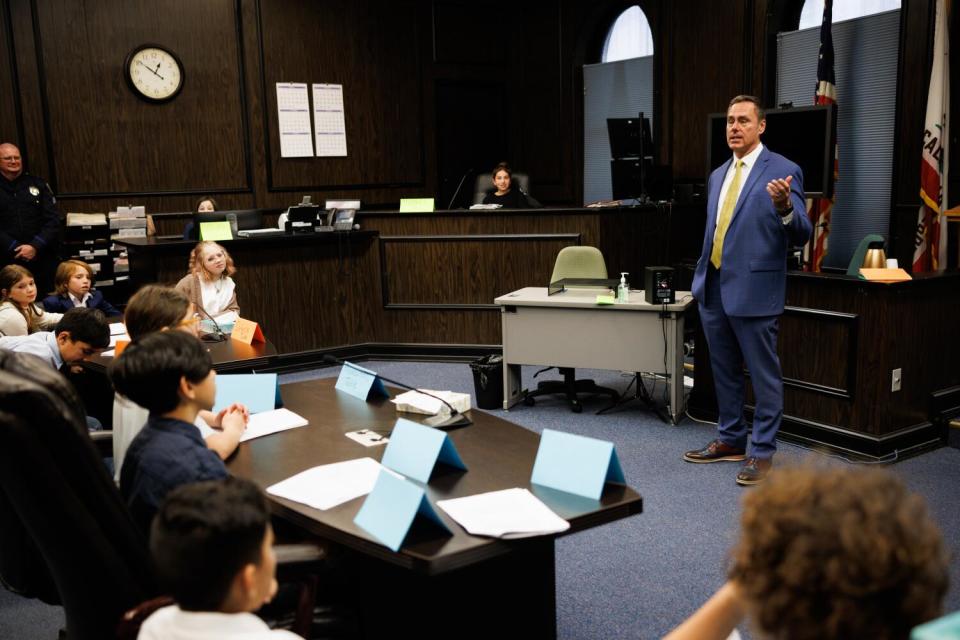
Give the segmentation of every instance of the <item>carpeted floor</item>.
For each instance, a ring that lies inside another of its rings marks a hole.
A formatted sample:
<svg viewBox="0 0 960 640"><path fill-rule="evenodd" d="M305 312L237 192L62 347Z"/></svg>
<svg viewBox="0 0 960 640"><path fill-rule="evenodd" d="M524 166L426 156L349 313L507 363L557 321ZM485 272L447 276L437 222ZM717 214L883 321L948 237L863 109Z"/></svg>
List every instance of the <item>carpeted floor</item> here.
<svg viewBox="0 0 960 640"><path fill-rule="evenodd" d="M740 497L746 490L733 483L738 464L693 465L682 462L680 454L712 439L714 427L687 419L677 426L668 425L636 401L602 417L592 414L604 401L586 402L584 414L573 414L559 399L539 399L536 407L519 406L509 412L493 412L536 432L546 427L613 441L628 481L645 498L643 514L559 539L557 546L557 629L561 639L624 638L656 638L662 636L706 600L723 581L727 550L736 536ZM955 506L960 485L960 450L945 448L889 466L926 499L954 552L960 536L960 512ZM54 638L63 621L62 610L19 598L0 589L0 638ZM468 364L368 362L364 366L419 387L473 392L473 383ZM826 464L847 464L782 443L776 461L778 465L814 457ZM960 611L960 563L955 557L951 566L952 587L945 603L946 611ZM599 383L623 390L630 379L613 372L579 371L579 377L591 376ZM338 374L337 368L282 376L284 383ZM530 387L533 368L524 368L525 383ZM662 382L652 393L662 399Z"/></svg>

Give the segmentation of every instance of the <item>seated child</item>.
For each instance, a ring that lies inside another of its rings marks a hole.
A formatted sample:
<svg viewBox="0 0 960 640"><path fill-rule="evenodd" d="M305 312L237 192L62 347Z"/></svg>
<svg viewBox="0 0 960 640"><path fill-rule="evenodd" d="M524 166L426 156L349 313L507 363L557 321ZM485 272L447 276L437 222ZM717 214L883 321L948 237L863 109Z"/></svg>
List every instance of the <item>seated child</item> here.
<svg viewBox="0 0 960 640"><path fill-rule="evenodd" d="M246 640L294 640L300 637L288 631L271 629L259 618L251 613L272 599L278 589L275 574L276 560L272 546L274 538L265 497L256 485L250 481L229 477L220 481L201 482L177 488L170 493L153 522L150 543L151 551L162 589L173 597L176 604L157 610L142 625L138 640L198 640L220 638L242 638Z"/></svg>
<svg viewBox="0 0 960 640"><path fill-rule="evenodd" d="M172 288L149 284L136 292L130 299L125 309L124 320L127 331L134 342L156 331L177 330L196 336L198 322L191 304L184 294ZM127 449L148 419L148 411L118 393L114 398L113 415L113 451L117 482ZM239 403L216 414L201 410L195 423L210 449L214 450L224 460L235 451L243 431L225 429L222 420L228 410L236 407L244 411L245 421L249 417L247 409Z"/></svg>
<svg viewBox="0 0 960 640"><path fill-rule="evenodd" d="M60 263L57 269L55 277L55 292L42 300L43 307L46 311L63 313L74 307L83 307L99 309L108 317L119 316L121 312L104 299L103 293L92 289L93 273L91 268L86 262L79 260L67 260Z"/></svg>
<svg viewBox="0 0 960 640"><path fill-rule="evenodd" d="M948 583L948 560L941 535L921 497L910 493L899 478L884 470L847 468L785 468L772 473L766 483L744 497L740 537L733 551L728 581L697 612L667 636L665 640L725 640L744 618L751 618L760 637L787 640L839 640L861 638L876 640L908 640L912 627L938 616Z"/></svg>
<svg viewBox="0 0 960 640"><path fill-rule="evenodd" d="M209 354L196 337L177 331L165 331L151 334L130 344L111 365L110 374L115 390L149 410L149 419L128 448L120 475L120 491L137 522L146 533L155 512L169 491L181 485L199 481L227 477L227 471L219 455L207 447L194 423L199 411L212 409L216 394L215 374ZM244 420L243 411L234 407L223 416L224 429L242 429Z"/></svg>

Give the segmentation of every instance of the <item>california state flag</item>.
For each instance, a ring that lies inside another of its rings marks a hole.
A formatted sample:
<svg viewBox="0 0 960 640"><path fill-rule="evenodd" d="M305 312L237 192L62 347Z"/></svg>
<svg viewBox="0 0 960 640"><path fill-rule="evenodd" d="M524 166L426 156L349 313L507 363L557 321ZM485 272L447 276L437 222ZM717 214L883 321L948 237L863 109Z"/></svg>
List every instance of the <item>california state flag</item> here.
<svg viewBox="0 0 960 640"><path fill-rule="evenodd" d="M949 104L949 49L947 27L947 0L937 0L933 61L928 96L921 167L921 183L920 194L922 202L919 210L912 267L913 272L934 271L946 268L947 224L943 213L947 204L946 179L948 165L947 142L947 116Z"/></svg>

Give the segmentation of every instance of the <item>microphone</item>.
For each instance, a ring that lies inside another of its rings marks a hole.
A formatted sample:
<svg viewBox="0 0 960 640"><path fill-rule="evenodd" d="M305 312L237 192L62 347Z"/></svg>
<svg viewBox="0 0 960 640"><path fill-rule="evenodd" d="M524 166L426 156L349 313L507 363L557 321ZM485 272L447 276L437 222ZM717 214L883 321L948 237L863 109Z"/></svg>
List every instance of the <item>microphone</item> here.
<svg viewBox="0 0 960 640"><path fill-rule="evenodd" d="M211 321L215 329L214 333L208 333L201 336L201 340L209 342L221 342L227 339L226 335L213 317L201 306L197 306L196 309Z"/></svg>
<svg viewBox="0 0 960 640"><path fill-rule="evenodd" d="M435 399L439 401L448 407L450 411L450 416L445 416L442 414L425 419L424 424L431 427L442 429L462 427L472 424L472 421L465 415L461 413L448 402L442 398L438 396L416 388L401 382L384 377L378 373L376 375L385 381L403 388L414 391ZM325 354L322 359L324 363L342 365L347 362L330 354Z"/></svg>
<svg viewBox="0 0 960 640"><path fill-rule="evenodd" d="M448 205L447 210L452 209L454 202L455 204L456 199L459 194L462 187L467 176L471 174L474 170L472 167L465 172L460 181L457 188L454 193Z"/></svg>

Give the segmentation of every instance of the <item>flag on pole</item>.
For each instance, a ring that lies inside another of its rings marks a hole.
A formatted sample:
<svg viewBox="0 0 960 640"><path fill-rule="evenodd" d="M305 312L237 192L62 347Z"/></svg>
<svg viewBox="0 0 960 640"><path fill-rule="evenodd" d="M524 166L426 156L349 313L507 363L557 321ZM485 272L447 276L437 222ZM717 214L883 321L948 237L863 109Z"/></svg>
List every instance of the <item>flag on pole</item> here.
<svg viewBox="0 0 960 640"><path fill-rule="evenodd" d="M927 104L921 163L920 195L921 199L914 242L912 272L933 271L945 268L947 247L946 237L947 227L944 211L947 203L946 178L948 167L947 138L947 116L949 105L949 46L947 28L947 0L937 0L933 57Z"/></svg>
<svg viewBox="0 0 960 640"><path fill-rule="evenodd" d="M832 8L833 0L825 0L823 18L820 33L820 42L818 59L817 82L814 104L819 105L836 104L836 93L834 63L834 52L832 36ZM804 271L820 272L823 260L827 253L832 210L834 202L832 198L820 198L815 201L811 199L807 201L807 210L813 229L811 238L804 250ZM838 146L835 141L834 150L834 183L838 177ZM835 119L832 126L836 126Z"/></svg>

